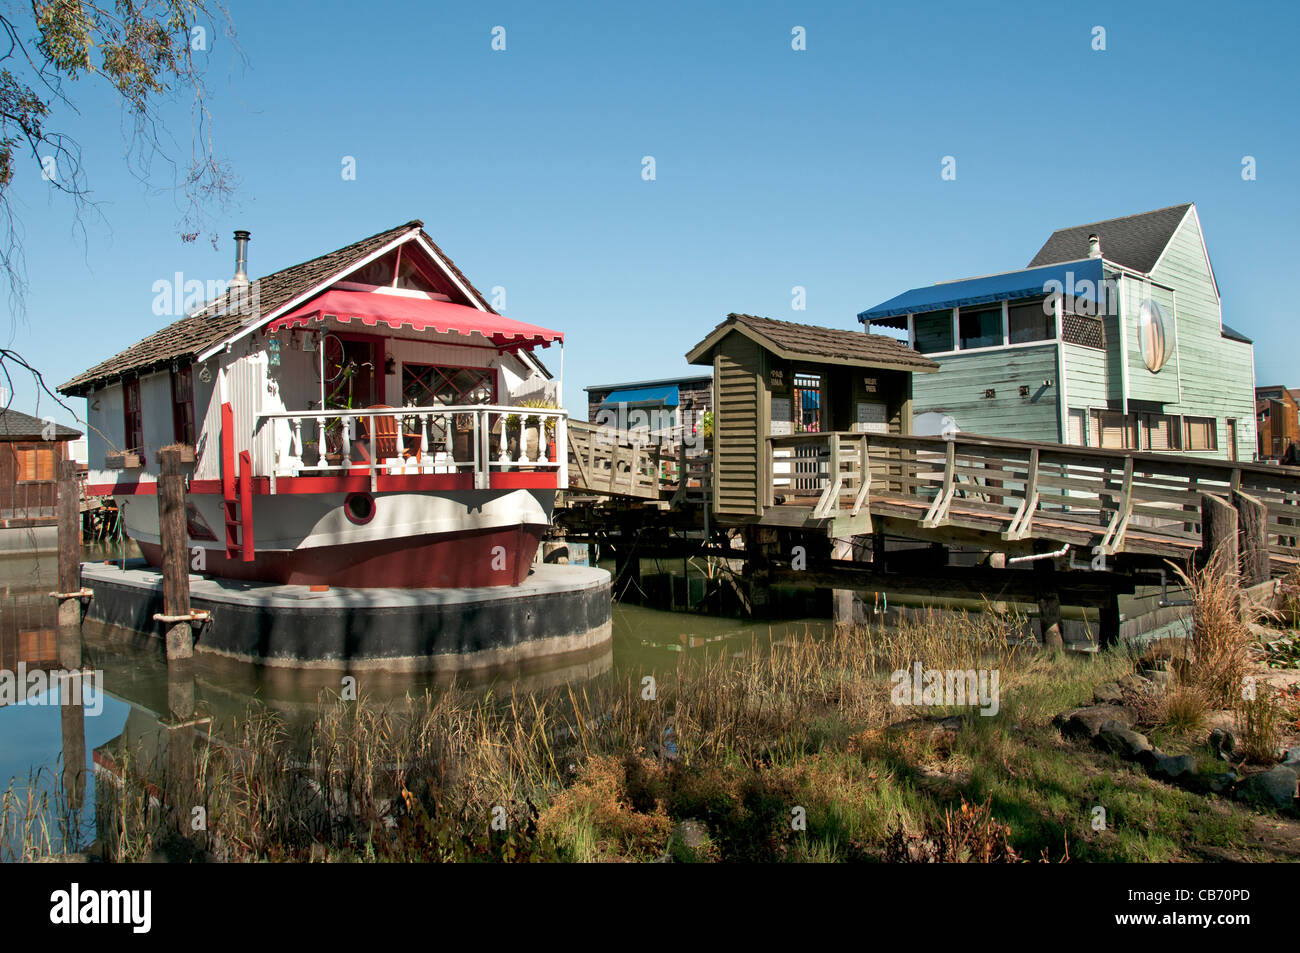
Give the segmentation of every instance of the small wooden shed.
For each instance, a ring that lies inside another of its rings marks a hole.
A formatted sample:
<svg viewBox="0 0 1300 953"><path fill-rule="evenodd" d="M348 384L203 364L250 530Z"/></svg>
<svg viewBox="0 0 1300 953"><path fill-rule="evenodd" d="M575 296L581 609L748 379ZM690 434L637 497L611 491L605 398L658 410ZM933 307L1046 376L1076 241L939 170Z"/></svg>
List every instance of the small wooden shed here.
<svg viewBox="0 0 1300 953"><path fill-rule="evenodd" d="M69 457L68 448L70 442L82 435L77 430L9 408L0 409L0 529L26 529L43 525L54 526L56 518L59 463Z"/></svg>
<svg viewBox="0 0 1300 953"><path fill-rule="evenodd" d="M936 372L938 365L901 342L884 336L732 313L686 354L689 363L714 367L713 511L718 517L780 525L805 525L828 515L815 512L817 499L840 472L842 447L845 461L858 452L854 436L872 432L908 435L912 432L912 374Z"/></svg>

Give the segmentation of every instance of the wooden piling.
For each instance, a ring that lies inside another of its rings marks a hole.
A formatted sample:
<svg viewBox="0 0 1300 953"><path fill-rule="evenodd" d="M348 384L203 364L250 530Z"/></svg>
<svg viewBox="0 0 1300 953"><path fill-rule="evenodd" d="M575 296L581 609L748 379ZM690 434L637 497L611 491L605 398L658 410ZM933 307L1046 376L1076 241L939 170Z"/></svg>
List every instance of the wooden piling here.
<svg viewBox="0 0 1300 953"><path fill-rule="evenodd" d="M82 609L80 571L80 496L75 460L62 460L59 464L57 495L58 575L58 625L60 629L80 629ZM80 654L78 648L78 657L73 665L63 667L80 667Z"/></svg>
<svg viewBox="0 0 1300 953"><path fill-rule="evenodd" d="M1238 518L1238 543L1242 586L1247 588L1265 583L1271 578L1271 564L1267 538L1267 507L1261 500L1235 489L1232 493L1232 503Z"/></svg>
<svg viewBox="0 0 1300 953"><path fill-rule="evenodd" d="M1119 640L1121 628L1121 617L1118 593L1113 593L1104 605L1100 607L1099 632L1100 648L1106 648L1116 645Z"/></svg>
<svg viewBox="0 0 1300 953"><path fill-rule="evenodd" d="M1052 559L1044 559L1034 563L1035 580L1037 585L1040 627L1040 643L1047 648L1064 648L1061 621L1061 602L1058 588L1055 581L1055 567Z"/></svg>
<svg viewBox="0 0 1300 953"><path fill-rule="evenodd" d="M166 625L166 656L168 661L192 658L193 653L188 558L188 543L185 498L185 476L181 468L181 447L165 447L159 452L160 468L157 491L162 559L164 611L159 619Z"/></svg>
<svg viewBox="0 0 1300 953"><path fill-rule="evenodd" d="M79 811L83 805L86 769L85 712L82 696L84 678L80 672L65 671L58 674L60 706L62 770L63 793L68 807ZM102 692L102 685L96 684L95 689Z"/></svg>
<svg viewBox="0 0 1300 953"><path fill-rule="evenodd" d="M833 624L837 626L853 626L856 621L854 606L857 593L850 589L832 589ZM842 561L853 561L855 548L853 538L834 538L832 542L831 559Z"/></svg>
<svg viewBox="0 0 1300 953"><path fill-rule="evenodd" d="M1202 563L1212 572L1221 572L1235 577L1238 573L1238 512L1222 497L1207 493L1201 495Z"/></svg>

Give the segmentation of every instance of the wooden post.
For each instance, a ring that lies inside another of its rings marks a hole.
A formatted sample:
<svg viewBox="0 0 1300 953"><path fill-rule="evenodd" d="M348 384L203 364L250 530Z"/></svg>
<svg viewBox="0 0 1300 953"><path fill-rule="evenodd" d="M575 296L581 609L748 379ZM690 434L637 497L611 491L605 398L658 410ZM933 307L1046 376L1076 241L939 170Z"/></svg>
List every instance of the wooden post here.
<svg viewBox="0 0 1300 953"><path fill-rule="evenodd" d="M1108 602L1100 608L1100 630L1099 635L1101 648L1107 648L1117 644L1120 636L1121 622L1118 593L1112 592Z"/></svg>
<svg viewBox="0 0 1300 953"><path fill-rule="evenodd" d="M619 602L630 601L636 604L642 604L641 562L635 539L625 537L615 546L609 546L613 551L616 566L614 583L615 589L615 597Z"/></svg>
<svg viewBox="0 0 1300 953"><path fill-rule="evenodd" d="M1222 497L1209 493L1201 495L1202 550L1203 564L1213 572L1221 572L1234 577L1238 572L1238 512Z"/></svg>
<svg viewBox="0 0 1300 953"><path fill-rule="evenodd" d="M1267 538L1267 509L1264 502L1235 488L1232 493L1232 502L1238 517L1238 543L1240 552L1241 584L1245 587L1259 585L1271 579L1271 564Z"/></svg>
<svg viewBox="0 0 1300 953"><path fill-rule="evenodd" d="M1055 581L1055 568L1053 560L1047 559L1034 562L1034 571L1039 594L1038 598L1040 627L1039 641L1045 648L1064 648L1061 624L1061 604L1058 590Z"/></svg>
<svg viewBox="0 0 1300 953"><path fill-rule="evenodd" d="M856 621L854 607L856 593L850 589L832 589L833 621L834 626L853 626ZM852 538L834 538L832 542L831 558L835 560L853 561L855 548Z"/></svg>
<svg viewBox="0 0 1300 953"><path fill-rule="evenodd" d="M1004 552L990 552L988 559L988 564L990 568L1001 569L1007 569L1007 554ZM1006 601L998 600L990 601L989 606L992 611L1001 615L1007 614L1009 610L1009 605Z"/></svg>
<svg viewBox="0 0 1300 953"><path fill-rule="evenodd" d="M74 810L82 809L85 789L86 757L85 727L83 699L83 675L79 672L65 671L55 676L60 680L59 691L61 727L62 782L64 795L68 806ZM102 684L94 684L95 691L102 691Z"/></svg>
<svg viewBox="0 0 1300 953"><path fill-rule="evenodd" d="M57 623L60 629L80 629L82 610L80 570L80 497L75 461L66 459L59 462L57 494L58 574L58 614ZM81 663L78 632L76 661L69 663L59 659L64 668L79 668Z"/></svg>
<svg viewBox="0 0 1300 953"><path fill-rule="evenodd" d="M159 453L161 470L157 489L162 557L164 610L162 619L166 626L166 656L168 661L192 658L193 653L193 636L190 621L190 600L185 492L185 479L181 466L181 451L179 447L165 447ZM251 505L251 500L246 500L243 505Z"/></svg>

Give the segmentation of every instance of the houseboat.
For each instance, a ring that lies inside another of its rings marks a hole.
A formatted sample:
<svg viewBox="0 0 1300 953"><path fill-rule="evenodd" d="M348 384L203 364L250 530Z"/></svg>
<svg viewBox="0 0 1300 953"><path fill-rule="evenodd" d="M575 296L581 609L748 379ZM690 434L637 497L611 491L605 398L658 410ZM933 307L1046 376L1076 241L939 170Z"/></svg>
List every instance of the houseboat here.
<svg viewBox="0 0 1300 953"><path fill-rule="evenodd" d="M554 343L563 348L563 334L498 314L415 220L250 282L247 273L249 232L235 232L235 276L208 303L60 386L61 393L87 399L89 492L115 498L126 532L155 567L161 558L156 486L161 448L180 445L188 477L187 515L192 570L210 575L258 582L364 588L447 588L519 585L525 578L566 476L566 416L559 408L560 383L536 353Z"/></svg>

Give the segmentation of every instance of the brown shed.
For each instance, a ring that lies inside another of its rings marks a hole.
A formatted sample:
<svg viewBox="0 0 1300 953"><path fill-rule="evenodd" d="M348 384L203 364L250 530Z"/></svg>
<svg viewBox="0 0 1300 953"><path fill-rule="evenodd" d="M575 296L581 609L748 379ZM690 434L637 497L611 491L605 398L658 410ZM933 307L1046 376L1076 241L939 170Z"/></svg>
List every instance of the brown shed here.
<svg viewBox="0 0 1300 953"><path fill-rule="evenodd" d="M826 485L827 473L838 474L840 437L850 444L854 435L873 432L911 434L912 373L937 371L938 365L901 342L883 336L732 313L686 355L691 364L712 365L714 373L714 513L765 521L772 507L816 497Z"/></svg>
<svg viewBox="0 0 1300 953"><path fill-rule="evenodd" d="M56 514L58 470L60 462L68 458L68 442L81 436L79 431L10 409L2 409L0 413L0 528L27 527L54 523Z"/></svg>

